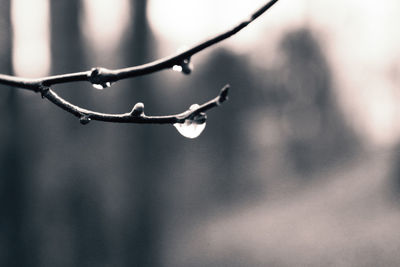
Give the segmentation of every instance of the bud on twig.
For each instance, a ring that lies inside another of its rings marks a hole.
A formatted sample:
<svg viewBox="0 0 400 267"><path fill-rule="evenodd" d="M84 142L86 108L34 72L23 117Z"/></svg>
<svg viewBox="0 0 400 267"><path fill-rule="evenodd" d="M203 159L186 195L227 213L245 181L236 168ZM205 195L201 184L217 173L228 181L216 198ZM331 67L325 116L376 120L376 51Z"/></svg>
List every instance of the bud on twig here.
<svg viewBox="0 0 400 267"><path fill-rule="evenodd" d="M142 102L138 102L138 104L137 102L130 113L131 116L140 116L144 114L144 104Z"/></svg>

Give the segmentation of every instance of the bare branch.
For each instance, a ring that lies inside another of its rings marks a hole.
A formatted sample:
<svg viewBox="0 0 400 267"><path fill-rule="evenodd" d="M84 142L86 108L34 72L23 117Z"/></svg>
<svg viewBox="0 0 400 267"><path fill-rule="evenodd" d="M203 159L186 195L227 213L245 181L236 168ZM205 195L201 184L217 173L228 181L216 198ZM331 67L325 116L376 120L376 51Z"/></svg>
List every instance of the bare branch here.
<svg viewBox="0 0 400 267"><path fill-rule="evenodd" d="M42 97L47 99L59 107L79 118L81 123L85 124L92 120L108 122L125 123L169 124L182 123L187 119L191 119L204 112L218 106L227 100L229 85L225 85L221 90L219 95L213 99L201 105L195 109L189 109L179 114L163 116L147 116L144 112L144 105L138 102L130 112L121 114L112 114L102 113L85 109L72 104L59 96L52 90L48 87L42 86L40 90Z"/></svg>
<svg viewBox="0 0 400 267"><path fill-rule="evenodd" d="M199 52L228 38L237 33L247 26L274 5L279 0L271 0L252 14L248 20L242 22L234 28L216 36L178 54L157 60L146 64L125 68L113 70L99 67L88 71L58 75L35 79L18 78L13 76L0 74L0 84L4 84L27 89L39 90L39 85L49 86L57 84L81 81L87 81L93 84L101 84L112 83L122 79L145 75L171 68L176 65L182 65L194 55Z"/></svg>
<svg viewBox="0 0 400 267"><path fill-rule="evenodd" d="M109 114L88 110L72 104L59 96L50 88L53 85L72 82L85 81L92 83L93 86L101 88L109 87L112 83L120 80L149 74L177 66L181 67L182 73L187 74L191 73L190 64L191 57L199 52L224 40L236 34L272 7L279 0L271 0L260 8L250 16L248 20L242 22L235 27L229 30L180 53L145 64L131 67L113 70L100 67L94 68L88 71L63 74L34 79L22 78L4 74L0 74L0 84L21 88L41 93L42 97L47 99L59 107L79 118L82 124L86 124L92 120L109 122L132 123L149 123L166 124L183 123L188 119L196 119L205 120L204 112L210 109L218 106L226 100L229 86L225 86L217 97L195 108L191 108L186 111L179 114L164 116L148 116L144 114L144 105L138 102L134 107L131 112L120 114Z"/></svg>

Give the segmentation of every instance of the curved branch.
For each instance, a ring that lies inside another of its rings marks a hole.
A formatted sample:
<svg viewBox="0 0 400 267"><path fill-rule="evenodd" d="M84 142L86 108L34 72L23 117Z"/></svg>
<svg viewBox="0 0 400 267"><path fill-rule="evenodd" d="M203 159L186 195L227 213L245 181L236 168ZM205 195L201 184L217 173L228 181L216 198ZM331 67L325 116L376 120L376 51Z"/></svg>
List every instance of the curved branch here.
<svg viewBox="0 0 400 267"><path fill-rule="evenodd" d="M218 106L227 100L229 85L225 85L221 90L218 96L199 106L193 109L189 109L179 114L163 116L147 116L144 112L144 105L141 103L137 103L130 112L121 114L114 114L102 113L89 110L80 107L72 104L61 97L48 87L42 86L39 91L42 95L43 98L47 98L49 101L68 112L79 118L82 124L86 124L92 120L108 122L123 123L169 124L182 123L187 119L191 119L206 111Z"/></svg>
<svg viewBox="0 0 400 267"><path fill-rule="evenodd" d="M125 68L113 70L104 68L94 68L88 71L64 74L34 79L20 78L8 75L0 74L0 84L10 85L16 87L28 89L35 91L39 91L41 85L48 86L57 84L81 81L87 81L93 84L99 84L101 85L114 82L123 79L150 74L156 72L166 69L171 68L176 65L185 66L192 56L203 50L224 40L236 34L260 16L274 5L279 0L271 0L253 13L248 20L242 22L235 27L225 32L203 42L193 47L175 55L160 59L146 64ZM184 73L190 73L190 71Z"/></svg>
<svg viewBox="0 0 400 267"><path fill-rule="evenodd" d="M190 64L191 57L199 52L224 40L239 32L273 6L279 0L271 0L253 13L248 20L242 22L233 28L193 47L175 55L137 66L113 70L99 67L87 71L63 74L41 78L33 79L22 78L4 74L0 74L0 84L21 88L41 93L42 97L47 99L57 106L79 118L82 124L86 124L92 120L109 122L130 123L147 123L166 124L183 123L187 120L202 120L206 118L204 112L219 105L227 100L229 85L225 86L217 97L199 106L193 106L187 110L179 114L163 116L148 116L144 114L144 105L138 102L130 112L121 114L110 114L93 111L82 108L71 103L56 94L50 87L57 84L81 81L87 81L100 88L110 87L111 83L124 79L150 74L159 71L176 66L180 66L183 74L187 74L191 73Z"/></svg>

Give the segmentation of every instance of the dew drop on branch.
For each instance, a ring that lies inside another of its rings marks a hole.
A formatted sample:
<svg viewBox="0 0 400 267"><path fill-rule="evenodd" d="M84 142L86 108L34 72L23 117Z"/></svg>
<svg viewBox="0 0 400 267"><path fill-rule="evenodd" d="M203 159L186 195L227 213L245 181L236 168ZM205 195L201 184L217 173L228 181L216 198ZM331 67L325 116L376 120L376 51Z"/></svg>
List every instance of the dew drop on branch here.
<svg viewBox="0 0 400 267"><path fill-rule="evenodd" d="M85 115L84 115L80 117L79 120L82 125L84 125L88 124L91 120L89 116Z"/></svg>
<svg viewBox="0 0 400 267"><path fill-rule="evenodd" d="M187 119L184 123L175 123L174 126L181 135L187 138L191 138L192 139L197 137L202 133L205 128L206 124L206 122L201 123L191 120Z"/></svg>
<svg viewBox="0 0 400 267"><path fill-rule="evenodd" d="M196 138L203 132L206 126L206 114L202 113L201 113L196 116L192 118L188 119L187 119L182 123L177 123L173 124L174 126L181 135L187 138L192 138L190 139ZM199 107L199 105L195 104L190 107L190 111Z"/></svg>
<svg viewBox="0 0 400 267"><path fill-rule="evenodd" d="M95 84L93 83L92 85L95 89L102 90L111 86L111 82L105 82L107 83L99 84Z"/></svg>
<svg viewBox="0 0 400 267"><path fill-rule="evenodd" d="M174 65L172 69L174 70L172 71L181 72L182 72L182 66L178 65Z"/></svg>
<svg viewBox="0 0 400 267"><path fill-rule="evenodd" d="M193 64L190 61L190 59L184 59L180 65L174 65L172 68L174 71L183 73L184 74L188 75L192 72L193 68Z"/></svg>

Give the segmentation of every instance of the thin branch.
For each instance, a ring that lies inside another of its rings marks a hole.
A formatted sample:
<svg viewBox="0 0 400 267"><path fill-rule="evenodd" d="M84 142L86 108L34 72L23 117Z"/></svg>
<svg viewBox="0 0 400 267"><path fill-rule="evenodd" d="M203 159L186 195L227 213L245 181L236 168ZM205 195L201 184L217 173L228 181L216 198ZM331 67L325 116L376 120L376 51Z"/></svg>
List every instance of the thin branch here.
<svg viewBox="0 0 400 267"><path fill-rule="evenodd" d="M8 75L0 74L0 84L4 84L36 91L39 91L39 85L49 86L57 84L81 81L87 81L93 84L101 84L112 83L122 79L145 75L171 68L176 65L185 65L188 60L194 55L199 52L228 38L234 35L243 29L273 6L279 0L271 0L252 14L248 20L242 22L235 27L180 53L145 64L131 67L113 70L99 67L88 71L51 76L35 79L19 78Z"/></svg>
<svg viewBox="0 0 400 267"><path fill-rule="evenodd" d="M228 99L229 85L225 85L221 90L219 95L194 109L189 109L179 114L163 116L147 116L144 112L144 105L141 103L137 103L130 112L121 114L112 114L102 113L85 109L72 104L59 96L52 90L48 87L42 87L40 91L43 98L47 98L51 102L68 112L79 118L81 123L85 124L92 120L108 122L125 123L141 123L164 124L182 123L187 119L192 119L208 110L209 110L220 105Z"/></svg>
<svg viewBox="0 0 400 267"><path fill-rule="evenodd" d="M204 112L219 105L227 100L229 85L225 86L217 97L195 108L192 107L186 111L179 114L164 116L148 116L144 114L144 105L138 102L134 107L131 112L120 114L110 114L93 111L82 108L71 103L56 94L49 86L58 84L82 81L87 81L98 87L109 87L112 83L120 80L149 74L177 66L181 67L182 73L187 74L191 73L190 64L191 57L199 52L224 40L234 35L243 29L273 6L279 0L271 0L260 8L250 16L248 20L242 22L235 27L229 30L180 53L145 64L131 67L113 70L100 67L94 68L88 71L63 74L34 79L22 78L4 74L0 74L0 84L26 89L32 91L41 93L42 97L46 98L54 104L79 118L81 123L85 124L92 120L109 122L132 123L149 123L166 124L183 123L186 119L200 120L205 119Z"/></svg>

